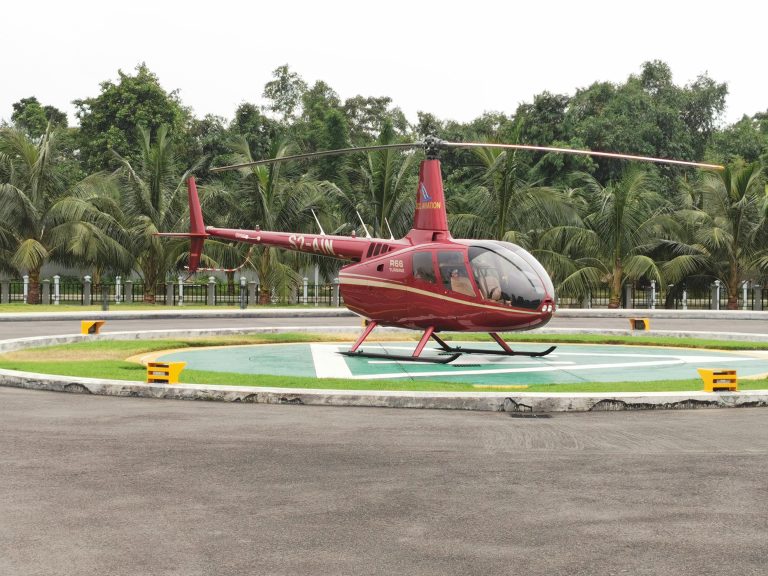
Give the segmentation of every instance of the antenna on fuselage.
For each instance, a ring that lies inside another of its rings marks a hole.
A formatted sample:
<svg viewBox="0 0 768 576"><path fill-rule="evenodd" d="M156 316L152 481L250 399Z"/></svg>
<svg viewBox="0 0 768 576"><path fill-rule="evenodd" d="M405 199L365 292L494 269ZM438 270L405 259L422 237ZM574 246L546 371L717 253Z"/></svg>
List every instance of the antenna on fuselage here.
<svg viewBox="0 0 768 576"><path fill-rule="evenodd" d="M390 233L390 238L391 240L395 240L395 238L393 234L389 223L386 217L384 219L388 229Z"/></svg>
<svg viewBox="0 0 768 576"><path fill-rule="evenodd" d="M356 209L356 213L362 225L366 235L366 238L372 238L361 216L357 210Z"/></svg>
<svg viewBox="0 0 768 576"><path fill-rule="evenodd" d="M314 209L310 209L317 224L319 228L320 232L320 234L324 236L326 234L323 229L315 212Z"/></svg>

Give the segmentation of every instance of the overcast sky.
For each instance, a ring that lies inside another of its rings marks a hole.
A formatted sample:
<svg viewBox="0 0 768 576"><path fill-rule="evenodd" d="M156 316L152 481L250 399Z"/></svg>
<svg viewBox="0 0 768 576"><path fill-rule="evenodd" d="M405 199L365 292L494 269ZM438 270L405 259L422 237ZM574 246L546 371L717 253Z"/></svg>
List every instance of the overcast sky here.
<svg viewBox="0 0 768 576"><path fill-rule="evenodd" d="M766 48L764 30L768 5L752 1L713 2L560 0L517 2L513 0L476 2L379 0L212 1L128 0L4 2L1 10L0 45L3 67L0 94L0 118L10 119L13 103L28 95L67 112L74 123L73 99L98 96L100 81L116 80L118 69L132 73L138 64L145 61L167 91L179 89L181 99L199 118L209 113L230 119L240 102L264 103L260 94L275 68L286 63L310 84L322 79L344 99L355 95L388 96L415 122L417 110L432 112L440 118L468 121L489 110L512 114L519 104L544 91L571 94L595 81L623 82L647 60L660 59L670 65L676 84L685 85L704 73L730 87L724 120L728 122L768 109L768 74L762 64Z"/></svg>

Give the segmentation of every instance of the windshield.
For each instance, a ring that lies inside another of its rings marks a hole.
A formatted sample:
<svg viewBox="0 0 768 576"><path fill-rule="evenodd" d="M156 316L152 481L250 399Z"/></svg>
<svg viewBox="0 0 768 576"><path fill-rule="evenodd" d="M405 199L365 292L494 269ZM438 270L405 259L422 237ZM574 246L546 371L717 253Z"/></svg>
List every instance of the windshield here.
<svg viewBox="0 0 768 576"><path fill-rule="evenodd" d="M505 242L484 242L471 245L468 252L470 265L478 288L485 299L510 306L531 309L537 309L547 295L554 299L554 289L547 273L538 261L528 252L516 245Z"/></svg>

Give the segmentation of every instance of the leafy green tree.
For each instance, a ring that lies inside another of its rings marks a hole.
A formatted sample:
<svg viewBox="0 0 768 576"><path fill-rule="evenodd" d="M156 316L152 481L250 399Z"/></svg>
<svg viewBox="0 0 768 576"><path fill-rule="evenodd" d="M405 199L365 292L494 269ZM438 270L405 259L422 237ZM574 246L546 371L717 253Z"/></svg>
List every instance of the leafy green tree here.
<svg viewBox="0 0 768 576"><path fill-rule="evenodd" d="M12 105L13 109L11 119L15 126L21 130L25 131L31 138L36 139L41 137L46 131L49 124L54 128L66 128L68 123L66 114L60 110L52 106L42 106L35 96L24 98Z"/></svg>
<svg viewBox="0 0 768 576"><path fill-rule="evenodd" d="M718 119L724 108L727 86L715 82L704 74L691 84L681 88L673 83L670 69L664 62L654 61L644 63L640 76L630 76L625 84L596 83L585 89L578 90L569 102L565 120L574 137L591 149L685 160L700 160ZM619 161L599 160L595 174L599 181L617 180L625 169ZM680 168L662 167L657 169L670 180L680 173Z"/></svg>
<svg viewBox="0 0 768 576"><path fill-rule="evenodd" d="M136 74L132 76L120 70L118 82L106 81L101 83L101 93L93 98L75 100L80 127L79 136L80 155L85 171L90 172L115 169L120 166L118 156L129 161L140 160L144 152L142 139L137 131L139 125L154 133L163 125L169 133L180 132L190 112L182 106L176 91L168 92L162 88L156 75L151 72L144 63L136 67Z"/></svg>
<svg viewBox="0 0 768 576"><path fill-rule="evenodd" d="M138 128L141 153L137 163L114 153L120 164L118 172L124 214L127 220L126 227L136 259L136 267L143 277L144 285L144 302L155 303L156 285L163 281L170 270L178 269L187 242L158 238L155 233L186 230L188 222L186 180L196 167L191 168L180 175L178 168L172 140L166 126L159 126L153 143L150 131L143 127Z"/></svg>
<svg viewBox="0 0 768 576"><path fill-rule="evenodd" d="M752 117L744 116L737 122L714 133L709 150L708 156L716 161L728 163L738 159L748 162L755 162L768 151L768 123L761 119L761 115L757 114Z"/></svg>
<svg viewBox="0 0 768 576"><path fill-rule="evenodd" d="M243 136L248 144L251 157L259 159L265 158L271 148L273 141L278 138L281 130L277 123L260 112L256 105L249 103L243 103L238 106L234 118L229 127L230 137L236 140ZM227 147L231 155L232 151L231 142L227 142Z"/></svg>
<svg viewBox="0 0 768 576"><path fill-rule="evenodd" d="M399 108L392 108L392 100L388 97L365 97L358 95L344 101L343 110L348 122L351 142L356 146L364 146L376 140L384 129L385 123L392 127L395 133L402 136L408 132L409 126L404 114Z"/></svg>
<svg viewBox="0 0 768 576"><path fill-rule="evenodd" d="M40 272L46 261L74 265L98 265L124 269L130 266L130 257L119 243L121 230L114 217L101 209L107 205L104 189L110 184L102 175L92 175L68 190L65 185L66 181L57 169L59 132L48 130L38 139L32 140L26 133L16 129L3 129L0 133L0 266L7 272L28 272L30 284L27 303L36 304L40 302Z"/></svg>
<svg viewBox="0 0 768 576"><path fill-rule="evenodd" d="M275 69L272 74L273 79L265 85L263 95L270 103L267 109L280 115L281 120L285 123L291 122L300 112L302 97L307 89L307 84L297 73L290 71L289 66L285 64Z"/></svg>
<svg viewBox="0 0 768 576"><path fill-rule="evenodd" d="M189 119L181 138L181 142L176 145L176 154L181 165L192 165L199 164L196 175L200 180L208 180L210 167L224 165L228 163L230 152L228 145L228 141L231 137L224 118L208 114L201 120L194 118Z"/></svg>

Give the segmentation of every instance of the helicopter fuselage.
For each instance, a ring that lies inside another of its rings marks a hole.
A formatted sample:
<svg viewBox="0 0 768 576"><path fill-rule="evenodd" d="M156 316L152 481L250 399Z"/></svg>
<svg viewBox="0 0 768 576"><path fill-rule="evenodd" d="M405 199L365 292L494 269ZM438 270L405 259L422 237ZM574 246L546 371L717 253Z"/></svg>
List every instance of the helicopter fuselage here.
<svg viewBox="0 0 768 576"><path fill-rule="evenodd" d="M345 306L356 313L379 324L415 329L434 327L436 331L502 331L525 330L543 326L549 321L554 310L554 289L546 272L528 252L511 243L482 240L458 240L440 234L434 242L419 229L398 240L247 230L223 229L206 227L207 236L351 260L339 273L340 290Z"/></svg>

